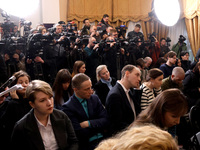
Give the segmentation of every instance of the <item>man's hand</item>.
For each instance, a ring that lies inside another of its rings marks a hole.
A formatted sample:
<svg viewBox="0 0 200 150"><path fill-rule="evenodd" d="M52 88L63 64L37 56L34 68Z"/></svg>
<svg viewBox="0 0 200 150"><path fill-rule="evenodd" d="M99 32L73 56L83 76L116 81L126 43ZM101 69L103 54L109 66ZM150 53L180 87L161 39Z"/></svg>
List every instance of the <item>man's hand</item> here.
<svg viewBox="0 0 200 150"><path fill-rule="evenodd" d="M94 48L92 49L95 50L99 47L99 44L95 44Z"/></svg>
<svg viewBox="0 0 200 150"><path fill-rule="evenodd" d="M89 122L88 121L84 121L80 123L80 125L82 128L86 128L89 127Z"/></svg>
<svg viewBox="0 0 200 150"><path fill-rule="evenodd" d="M36 56L34 60L35 62L39 62L44 63L44 61L41 57L37 56Z"/></svg>
<svg viewBox="0 0 200 150"><path fill-rule="evenodd" d="M27 59L27 64L31 64L32 63L32 59L27 58L29 59Z"/></svg>

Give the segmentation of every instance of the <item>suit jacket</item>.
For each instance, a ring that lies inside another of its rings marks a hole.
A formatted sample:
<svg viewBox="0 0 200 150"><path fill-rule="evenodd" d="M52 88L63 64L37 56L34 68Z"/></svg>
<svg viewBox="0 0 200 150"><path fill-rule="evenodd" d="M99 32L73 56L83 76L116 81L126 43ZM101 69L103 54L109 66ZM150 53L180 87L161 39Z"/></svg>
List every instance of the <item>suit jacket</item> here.
<svg viewBox="0 0 200 150"><path fill-rule="evenodd" d="M30 150L45 150L44 146L40 132L38 128L37 122L34 116L34 111L33 109L28 113L20 120L16 123L11 139L11 149ZM53 113L51 115L50 113L50 118L52 126L59 149L60 150L77 150L78 148L78 141L77 139L70 120L69 119L62 111L54 109Z"/></svg>
<svg viewBox="0 0 200 150"><path fill-rule="evenodd" d="M132 123L136 118L134 118L134 114L125 92L121 85L119 83L115 83L117 84L112 88L108 94L106 101L106 109L108 114L109 122L110 120L110 124L109 131L108 129L110 135L114 134L124 129ZM130 96L133 101L135 107L136 115L137 116L140 112L141 111L140 104L140 94L136 94L136 92L140 92L132 89L131 89L129 93Z"/></svg>
<svg viewBox="0 0 200 150"><path fill-rule="evenodd" d="M72 124L76 133L77 137L79 141L80 147L82 149L87 149L87 148L89 144L89 138L97 134L98 133L103 133L104 129L107 127L108 123L106 110L104 108L98 97L99 96L93 95L92 94L90 99L87 99L87 103L89 118L86 114L81 104L78 100L75 95L74 95L70 97L70 98L63 106L63 110L69 117L72 122ZM79 123L89 120L90 122L91 127L86 128L82 128Z"/></svg>
<svg viewBox="0 0 200 150"><path fill-rule="evenodd" d="M104 106L105 106L106 98L110 90L107 85L100 80L95 84L94 90L95 88L95 94L98 95L99 98ZM112 78L111 84L113 87L116 83L116 79L114 78Z"/></svg>

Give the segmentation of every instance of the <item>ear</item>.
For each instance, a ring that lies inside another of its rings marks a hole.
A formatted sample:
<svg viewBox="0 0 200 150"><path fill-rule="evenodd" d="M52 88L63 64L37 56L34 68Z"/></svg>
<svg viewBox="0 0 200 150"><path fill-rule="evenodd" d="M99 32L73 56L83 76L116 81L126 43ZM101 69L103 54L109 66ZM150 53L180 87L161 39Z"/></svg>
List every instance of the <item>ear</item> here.
<svg viewBox="0 0 200 150"><path fill-rule="evenodd" d="M73 88L74 92L77 92L78 89L77 88Z"/></svg>
<svg viewBox="0 0 200 150"><path fill-rule="evenodd" d="M35 104L33 102L29 101L30 106L33 108L35 108Z"/></svg>
<svg viewBox="0 0 200 150"><path fill-rule="evenodd" d="M125 73L126 77L128 77L130 73L131 72L127 71Z"/></svg>
<svg viewBox="0 0 200 150"><path fill-rule="evenodd" d="M174 78L174 75L171 75L171 78Z"/></svg>

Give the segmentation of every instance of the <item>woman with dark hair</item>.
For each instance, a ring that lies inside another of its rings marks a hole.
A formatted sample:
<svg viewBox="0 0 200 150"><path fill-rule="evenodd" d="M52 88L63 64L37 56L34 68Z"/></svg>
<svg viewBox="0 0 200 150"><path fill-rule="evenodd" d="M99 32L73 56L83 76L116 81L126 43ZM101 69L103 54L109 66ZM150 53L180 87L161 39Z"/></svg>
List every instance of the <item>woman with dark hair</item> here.
<svg viewBox="0 0 200 150"><path fill-rule="evenodd" d="M147 124L153 124L159 127L164 130L168 130L168 129L177 125L180 121L180 117L186 114L188 110L188 104L186 98L180 90L176 89L168 89L159 94L146 109L139 114L137 119L133 123L131 126L141 126Z"/></svg>
<svg viewBox="0 0 200 150"><path fill-rule="evenodd" d="M31 108L25 94L27 86L28 86L30 81L30 77L26 72L22 71L19 71L13 74L16 78L12 85L19 84L21 84L23 88L23 89L18 90L10 92L10 96L7 97L5 101L8 101L8 105L6 110L1 119L1 124L3 128L3 133L0 134L0 140L1 138L3 139L2 143L6 145L9 144L11 134L14 126L16 122L22 118L25 114L29 112Z"/></svg>
<svg viewBox="0 0 200 150"><path fill-rule="evenodd" d="M76 74L81 73L85 73L86 69L85 63L82 61L79 60L75 62L73 68L72 76L73 78Z"/></svg>
<svg viewBox="0 0 200 150"><path fill-rule="evenodd" d="M160 69L154 68L155 69L151 69L148 73L147 78L147 82L145 82L139 87L142 89L141 102L141 108L142 110L146 109L149 104L151 104L154 99L157 95L161 93L162 90L161 89L162 81L163 77L163 73Z"/></svg>
<svg viewBox="0 0 200 150"><path fill-rule="evenodd" d="M44 27L40 27L38 33L41 33L43 36L47 31L45 27Z"/></svg>
<svg viewBox="0 0 200 150"><path fill-rule="evenodd" d="M73 95L73 91L71 87L71 78L72 80L71 73L66 69L61 69L57 74L52 88L54 93L54 107L58 109L61 109L61 107L64 103L65 102Z"/></svg>
<svg viewBox="0 0 200 150"><path fill-rule="evenodd" d="M183 89L184 94L188 97L189 101L189 106L191 107L196 104L199 103L200 99L200 80L199 82L200 76L200 62L198 62L194 68L192 69L194 70L188 70L185 74L185 79L183 80L184 90Z"/></svg>
<svg viewBox="0 0 200 150"><path fill-rule="evenodd" d="M175 66L180 67L182 66L181 61L178 57L175 64Z"/></svg>

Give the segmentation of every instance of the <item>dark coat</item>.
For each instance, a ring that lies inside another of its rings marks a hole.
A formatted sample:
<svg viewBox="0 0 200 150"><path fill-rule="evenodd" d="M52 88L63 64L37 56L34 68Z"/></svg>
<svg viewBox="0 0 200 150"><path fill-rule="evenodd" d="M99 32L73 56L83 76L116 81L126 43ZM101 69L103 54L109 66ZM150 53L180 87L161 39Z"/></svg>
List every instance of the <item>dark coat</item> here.
<svg viewBox="0 0 200 150"><path fill-rule="evenodd" d="M94 90L95 88L95 93L99 98L104 106L105 106L106 98L110 90L107 85L100 80L95 84ZM113 87L116 83L116 79L114 78L112 78L111 84Z"/></svg>
<svg viewBox="0 0 200 150"><path fill-rule="evenodd" d="M124 129L130 125L136 118L134 118L134 114L125 92L121 85L119 83L115 83L117 84L110 90L106 99L106 110L107 110L110 123L110 127L108 131L110 132L110 135L114 134ZM129 93L130 96L133 101L135 107L136 115L137 116L140 112L141 111L140 104L140 98L142 98L135 93L138 92L132 89Z"/></svg>
<svg viewBox="0 0 200 150"><path fill-rule="evenodd" d="M38 127L37 122L34 116L34 110L32 109L31 111L24 116L21 120L17 122L13 131L12 137L11 140L12 149L29 150L45 150L41 135ZM50 113L50 118L52 126L59 149L60 150L77 150L78 148L78 141L74 132L73 128L69 119L62 111L54 109L53 113L51 115Z"/></svg>
<svg viewBox="0 0 200 150"><path fill-rule="evenodd" d="M0 133L0 138L3 145L9 145L10 140L11 136L15 123L21 119L26 114L31 110L31 106L29 104L28 100L21 97L18 98L20 99L12 99L10 96L6 98L5 103L7 103L7 104L6 108L1 117L0 122L1 120L0 126L0 130L2 130L1 135Z"/></svg>
<svg viewBox="0 0 200 150"><path fill-rule="evenodd" d="M79 143L80 149L87 149L87 148L89 145L89 138L97 134L98 133L103 133L104 129L106 128L108 123L106 110L104 108L98 97L96 95L92 95L90 99L87 99L87 103L89 118L88 117L86 114L84 109L81 104L78 100L75 95L74 95L70 97L70 98L63 106L63 110L69 117L72 122L72 124L76 133ZM89 120L90 122L91 127L86 128L82 128L79 123Z"/></svg>
<svg viewBox="0 0 200 150"><path fill-rule="evenodd" d="M183 92L189 99L189 105L190 107L196 104L199 99L200 101L200 94L199 90L200 86L200 80L199 82L200 76L200 75L195 74L192 70L188 70L185 75L185 79L183 81L184 88Z"/></svg>

